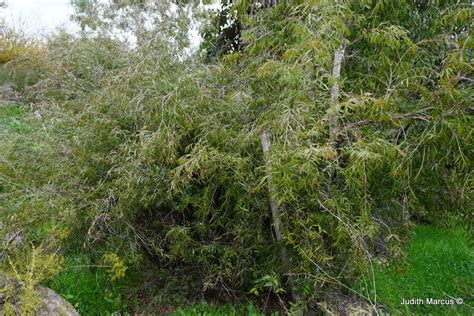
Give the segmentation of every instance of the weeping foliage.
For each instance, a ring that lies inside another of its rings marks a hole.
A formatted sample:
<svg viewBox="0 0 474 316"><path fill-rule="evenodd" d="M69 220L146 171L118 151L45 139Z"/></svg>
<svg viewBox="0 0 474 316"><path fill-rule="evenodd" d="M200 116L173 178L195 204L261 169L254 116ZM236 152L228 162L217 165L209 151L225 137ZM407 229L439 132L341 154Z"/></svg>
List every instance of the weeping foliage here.
<svg viewBox="0 0 474 316"><path fill-rule="evenodd" d="M36 87L35 109L41 114L30 118L32 131L1 141L1 194L8 197L2 214L3 230L25 225L23 229L31 232L48 221L69 229L73 240L98 257L111 251L131 266L148 257L164 267L190 273L204 289L258 293L270 291L282 296L286 289L287 271L282 266L273 236L269 200L274 199L281 209L283 238L298 291L306 300L318 297L329 288L346 288L374 262L376 242L385 239L388 249L398 249L396 243L409 228L410 218L449 225L456 221L471 224L472 186L472 79L472 35L468 27L472 17L472 6L455 1L279 1L270 6L236 2L233 7L242 26L240 49L224 56L215 64L205 64L193 59L182 60L157 37L132 51L105 37L96 39L59 37L49 44L48 73ZM275 193L270 197L265 184L269 179L259 139L263 131L271 132L270 173ZM332 77L335 50L347 41L340 79ZM336 145L330 140L330 117L336 117L339 126ZM341 95L333 104L330 90L337 81Z"/></svg>

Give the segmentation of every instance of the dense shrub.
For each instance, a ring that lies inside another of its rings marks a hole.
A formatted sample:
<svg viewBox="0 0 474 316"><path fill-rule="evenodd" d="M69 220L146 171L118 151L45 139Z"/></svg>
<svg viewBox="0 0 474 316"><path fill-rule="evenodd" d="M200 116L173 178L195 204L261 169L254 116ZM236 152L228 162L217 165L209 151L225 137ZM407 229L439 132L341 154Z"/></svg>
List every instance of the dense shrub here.
<svg viewBox="0 0 474 316"><path fill-rule="evenodd" d="M26 35L13 31L2 24L0 20L0 86L12 85L15 90L19 91L23 91L27 86L32 85L38 81L42 73L46 71L44 59L46 51L45 45L41 41L27 37Z"/></svg>
<svg viewBox="0 0 474 316"><path fill-rule="evenodd" d="M219 64L203 64L191 57L186 59L163 39L154 37L134 50L105 37L75 39L64 35L48 43L48 74L35 86L36 114L28 120L33 131L2 140L1 193L8 197L2 213L3 230L21 229L31 238L44 224L67 231L71 245L80 246L98 259L112 252L130 267L147 258L166 268L185 267L201 287L228 293L239 291L285 293L288 270L295 277L297 291L310 300L329 287L346 287L372 263L377 243L395 243L408 227L410 217L449 224L452 218L470 222L471 166L467 155L472 150L470 105L472 66L470 58L472 39L466 30L472 8L443 1L418 8L410 2L401 2L395 11L383 1L365 1L336 6L332 1L283 1L275 7L237 11L243 25L241 50L223 57ZM288 253L290 267L285 267L273 236L270 200L278 204L281 212L283 244ZM340 79L333 76L333 57L344 41L347 45ZM259 138L265 130L271 134L270 160L265 162ZM330 91L337 81L341 93L335 97ZM433 26L419 30L420 22ZM269 180L274 190L267 191ZM389 12L401 12L396 18Z"/></svg>

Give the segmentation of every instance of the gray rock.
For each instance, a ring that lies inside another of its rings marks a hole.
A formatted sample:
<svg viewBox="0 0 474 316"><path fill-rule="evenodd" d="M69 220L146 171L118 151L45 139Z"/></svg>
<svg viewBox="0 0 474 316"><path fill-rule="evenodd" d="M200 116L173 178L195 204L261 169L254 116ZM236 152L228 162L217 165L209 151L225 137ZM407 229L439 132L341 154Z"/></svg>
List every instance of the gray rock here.
<svg viewBox="0 0 474 316"><path fill-rule="evenodd" d="M4 243L7 245L11 245L14 247L18 247L22 245L23 243L23 237L20 230L15 230L6 234L5 238L4 239Z"/></svg>
<svg viewBox="0 0 474 316"><path fill-rule="evenodd" d="M59 295L52 290L48 288L44 287L40 287L38 291L41 291L43 295L42 297L43 305L40 309L36 314L39 315L61 315L74 316L78 316L79 314L69 302L68 302Z"/></svg>
<svg viewBox="0 0 474 316"><path fill-rule="evenodd" d="M41 300L41 304L35 315L39 316L54 315L74 316L78 316L79 314L72 305L52 290L46 287L38 286L36 290ZM9 304L11 304L17 315L21 315L17 300L18 298L16 292L18 292L19 286L18 282L12 280L0 275L0 316L4 316L4 304L6 303L5 290L13 291L14 294L9 297Z"/></svg>

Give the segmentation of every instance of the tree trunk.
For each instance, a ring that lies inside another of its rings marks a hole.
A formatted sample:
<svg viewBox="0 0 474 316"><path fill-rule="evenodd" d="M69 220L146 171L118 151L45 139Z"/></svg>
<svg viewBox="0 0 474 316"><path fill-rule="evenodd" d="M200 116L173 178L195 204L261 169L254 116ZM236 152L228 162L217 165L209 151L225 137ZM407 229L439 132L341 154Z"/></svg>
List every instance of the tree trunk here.
<svg viewBox="0 0 474 316"><path fill-rule="evenodd" d="M336 146L338 134L340 133L340 127L338 115L337 111L338 100L340 96L339 85L340 76L342 62L344 57L346 45L346 41L347 40L343 39L341 45L335 52L334 56L334 60L332 74L334 82L331 88L331 104L332 110L329 118L330 122L330 142L334 149Z"/></svg>
<svg viewBox="0 0 474 316"><path fill-rule="evenodd" d="M291 273L291 269L287 254L286 249L282 243L281 223L281 219L280 210L278 204L274 198L274 189L272 185L271 166L269 158L270 145L271 145L268 131L264 131L261 135L261 143L264 156L267 178L267 184L269 199L270 206L272 217L272 223L273 229L277 243L280 259L284 269L287 273L287 277L291 299L293 302L298 300L297 296L295 292L295 285L293 277Z"/></svg>

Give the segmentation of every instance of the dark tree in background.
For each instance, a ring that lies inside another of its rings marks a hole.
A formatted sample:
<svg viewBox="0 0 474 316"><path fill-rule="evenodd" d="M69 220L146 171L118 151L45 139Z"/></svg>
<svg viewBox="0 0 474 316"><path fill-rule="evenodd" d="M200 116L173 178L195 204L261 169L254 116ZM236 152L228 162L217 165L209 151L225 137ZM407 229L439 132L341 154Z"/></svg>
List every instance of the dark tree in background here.
<svg viewBox="0 0 474 316"><path fill-rule="evenodd" d="M239 50L240 42L241 24L235 13L232 9L232 0L227 1L223 1L220 8L210 21L203 33L203 41L201 48L206 52L206 56L210 61L229 53L234 52Z"/></svg>

